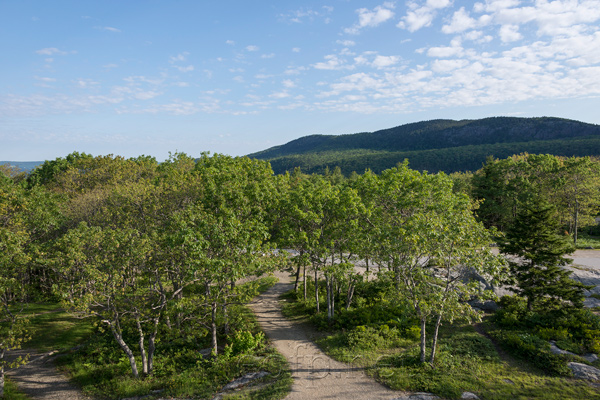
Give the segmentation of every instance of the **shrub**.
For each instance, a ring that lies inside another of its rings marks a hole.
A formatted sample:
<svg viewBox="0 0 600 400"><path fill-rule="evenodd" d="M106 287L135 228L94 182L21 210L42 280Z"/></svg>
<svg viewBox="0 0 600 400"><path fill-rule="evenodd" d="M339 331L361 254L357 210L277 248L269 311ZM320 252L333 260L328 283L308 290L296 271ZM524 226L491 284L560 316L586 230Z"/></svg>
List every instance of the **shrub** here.
<svg viewBox="0 0 600 400"><path fill-rule="evenodd" d="M553 354L549 352L549 343L535 335L528 332L520 331L507 331L495 330L490 333L503 347L517 357L527 360L537 367L551 375L564 376L572 376L572 372L567 366L567 361L564 356Z"/></svg>
<svg viewBox="0 0 600 400"><path fill-rule="evenodd" d="M224 354L227 356L235 356L249 353L253 351L261 348L264 343L265 338L263 333L261 331L254 336L250 331L244 330L239 330L241 331L236 331L231 339L230 338L231 343L225 346Z"/></svg>

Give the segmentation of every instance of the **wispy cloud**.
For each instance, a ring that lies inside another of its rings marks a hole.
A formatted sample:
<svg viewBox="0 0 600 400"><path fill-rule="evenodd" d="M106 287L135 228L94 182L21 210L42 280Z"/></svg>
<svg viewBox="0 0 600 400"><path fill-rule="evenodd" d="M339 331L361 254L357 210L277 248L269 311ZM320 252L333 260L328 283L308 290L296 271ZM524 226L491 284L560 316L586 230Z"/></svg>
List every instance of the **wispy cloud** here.
<svg viewBox="0 0 600 400"><path fill-rule="evenodd" d="M115 33L121 33L121 30L117 28L108 26L96 26L95 29L107 31Z"/></svg>
<svg viewBox="0 0 600 400"><path fill-rule="evenodd" d="M320 19L326 24L330 22L329 15L333 12L334 8L326 5L319 9L307 8L302 8L279 15L279 19L286 22L291 23L298 23L311 22Z"/></svg>
<svg viewBox="0 0 600 400"><path fill-rule="evenodd" d="M46 48L39 50L36 51L36 54L43 55L51 56L56 55L64 55L68 54L68 52L57 49L59 48L52 47L50 48Z"/></svg>
<svg viewBox="0 0 600 400"><path fill-rule="evenodd" d="M392 11L395 7L394 3L388 2L376 7L372 10L365 8L358 9L356 12L359 18L358 22L351 27L344 29L344 32L350 34L358 34L361 29L368 27L375 27L389 20L395 16L394 12Z"/></svg>
<svg viewBox="0 0 600 400"><path fill-rule="evenodd" d="M334 54L328 55L324 57L326 61L313 64L313 68L320 70L337 70L352 69L355 67L349 64L343 59Z"/></svg>
<svg viewBox="0 0 600 400"><path fill-rule="evenodd" d="M255 52L259 50L260 48L258 46L254 45L247 45L245 49L250 52Z"/></svg>
<svg viewBox="0 0 600 400"><path fill-rule="evenodd" d="M337 40L336 43L346 47L351 47L356 45L355 41L351 40Z"/></svg>
<svg viewBox="0 0 600 400"><path fill-rule="evenodd" d="M187 59L190 53L188 52L183 52L169 58L169 63L175 68L181 72L189 72L194 71L195 67L192 65L180 65L178 64L187 61Z"/></svg>
<svg viewBox="0 0 600 400"><path fill-rule="evenodd" d="M405 29L411 32L414 32L422 28L431 26L432 23L436 15L438 10L448 7L452 4L452 0L427 0L422 4L420 4L415 1L410 1L407 5L409 10L397 25L400 28Z"/></svg>
<svg viewBox="0 0 600 400"><path fill-rule="evenodd" d="M175 68L181 72L190 72L195 70L193 69L195 69L193 65L188 65L186 66L174 66Z"/></svg>

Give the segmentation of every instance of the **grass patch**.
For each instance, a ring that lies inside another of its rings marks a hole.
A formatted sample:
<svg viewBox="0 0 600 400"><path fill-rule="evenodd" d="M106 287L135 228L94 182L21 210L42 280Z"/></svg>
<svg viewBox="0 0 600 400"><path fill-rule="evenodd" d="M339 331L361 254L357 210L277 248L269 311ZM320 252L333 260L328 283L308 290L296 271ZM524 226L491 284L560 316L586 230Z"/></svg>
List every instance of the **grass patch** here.
<svg viewBox="0 0 600 400"><path fill-rule="evenodd" d="M5 400L30 400L30 398L20 391L15 383L10 380L10 378L5 378L4 387L4 395L2 398Z"/></svg>
<svg viewBox="0 0 600 400"><path fill-rule="evenodd" d="M31 304L24 310L24 314L28 317L30 322L29 331L31 339L22 345L26 348L33 348L41 352L56 350L62 351L67 350L83 342L91 336L95 329L93 324L90 319L79 319L60 308L60 304L56 303L43 303L39 304Z"/></svg>
<svg viewBox="0 0 600 400"><path fill-rule="evenodd" d="M579 233L577 240L577 249L600 249L600 236L585 234L587 233Z"/></svg>

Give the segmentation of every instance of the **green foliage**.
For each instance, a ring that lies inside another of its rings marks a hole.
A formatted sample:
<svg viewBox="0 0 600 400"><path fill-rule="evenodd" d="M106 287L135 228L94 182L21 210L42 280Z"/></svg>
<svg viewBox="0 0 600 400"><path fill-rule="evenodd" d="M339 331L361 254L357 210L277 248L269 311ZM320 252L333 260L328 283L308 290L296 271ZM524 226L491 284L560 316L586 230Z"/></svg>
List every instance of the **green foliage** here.
<svg viewBox="0 0 600 400"><path fill-rule="evenodd" d="M526 331L510 331L494 330L490 332L491 336L514 355L520 358L528 361L540 369L551 375L564 376L572 376L572 372L567 365L568 360L563 356L550 353L548 341L542 339L537 336Z"/></svg>
<svg viewBox="0 0 600 400"><path fill-rule="evenodd" d="M237 356L244 354L248 354L261 348L265 343L265 335L261 332L254 335L249 331L236 331L233 335L229 337L230 343L225 348L224 355L228 357Z"/></svg>
<svg viewBox="0 0 600 400"><path fill-rule="evenodd" d="M511 271L516 279L519 294L527 298L527 306L530 311L535 307L540 308L555 308L568 306L579 308L583 307L583 289L590 288L568 277L571 273L561 267L573 262L564 256L573 252L574 248L568 237L559 234L559 223L554 217L555 209L543 200L536 198L529 203L520 211L506 234L506 238L499 245L502 252L517 257L518 261L510 262Z"/></svg>
<svg viewBox="0 0 600 400"><path fill-rule="evenodd" d="M142 379L135 379L128 373L130 366L127 358L115 343L109 330L101 329L80 348L58 359L59 365L67 371L87 395L112 399L151 395L160 390L161 396L177 397L212 398L225 384L249 372L266 371L271 374L262 379L257 386L248 388L248 398L274 399L282 398L288 393L292 382L290 372L286 360L267 345L263 333L258 330L258 325L250 310L241 306L233 306L229 309L232 334L229 338L230 342L223 353L216 356L207 356L205 350L211 343L210 330L196 331L193 335L183 336L176 330L165 327L155 353L155 364L153 374ZM123 332L124 340L129 341L137 336L135 330L128 329ZM258 284L263 290L273 283L273 279L265 278ZM240 291L246 291L245 286L257 286L248 284L239 285ZM226 340L225 336L220 332L220 340Z"/></svg>
<svg viewBox="0 0 600 400"><path fill-rule="evenodd" d="M78 162L91 159L91 155L85 153L73 152L64 158L60 157L50 161L46 161L41 165L35 168L27 177L27 184L31 187L38 185L46 185L55 182L57 176L65 171L69 168L78 164Z"/></svg>
<svg viewBox="0 0 600 400"><path fill-rule="evenodd" d="M558 359L546 359L544 354L538 357L533 348L537 346L544 353L549 340L555 340L557 345L561 348L581 355L590 352L598 352L600 348L600 317L596 315L587 309L573 309L569 308L551 309L533 311L527 309L525 300L516 296L504 296L500 302L501 308L493 317L493 322L499 328L492 333L512 351L525 359L531 358L537 366L543 369L546 362L550 367L552 373L561 374L565 371L558 364ZM522 335L537 339L524 340Z"/></svg>

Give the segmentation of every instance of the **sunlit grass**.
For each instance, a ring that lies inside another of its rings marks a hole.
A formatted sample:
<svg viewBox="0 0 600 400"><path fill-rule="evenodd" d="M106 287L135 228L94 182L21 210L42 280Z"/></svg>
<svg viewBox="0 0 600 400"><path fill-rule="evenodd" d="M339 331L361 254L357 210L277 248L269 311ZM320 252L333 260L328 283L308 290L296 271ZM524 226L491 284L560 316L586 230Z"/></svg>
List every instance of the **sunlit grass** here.
<svg viewBox="0 0 600 400"><path fill-rule="evenodd" d="M30 321L29 332L31 339L23 344L23 347L36 349L41 352L46 352L54 350L62 351L70 349L86 340L94 331L94 327L91 319L79 319L62 309L58 303L29 304L23 311Z"/></svg>

